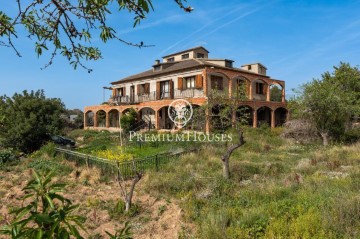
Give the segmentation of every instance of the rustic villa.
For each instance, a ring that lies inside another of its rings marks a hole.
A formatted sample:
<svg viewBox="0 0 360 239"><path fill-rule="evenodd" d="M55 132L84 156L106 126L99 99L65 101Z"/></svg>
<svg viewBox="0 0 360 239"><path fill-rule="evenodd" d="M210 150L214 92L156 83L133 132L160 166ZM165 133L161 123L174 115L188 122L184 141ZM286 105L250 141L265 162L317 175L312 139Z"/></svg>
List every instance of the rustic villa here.
<svg viewBox="0 0 360 239"><path fill-rule="evenodd" d="M195 107L199 107L207 101L209 94L215 90L224 92L232 102L249 113L250 118L247 122L254 127L258 127L260 123L265 123L272 127L280 126L285 122L288 116L285 98L285 81L274 79L267 75L267 68L260 63L245 64L240 67L235 67L234 62L228 59L210 58L208 50L201 46L164 56L161 60L156 60L151 69L122 79L111 83L112 95L108 102L101 105L84 107L84 128L119 130L119 117L132 107L138 114L139 128L173 129L174 125L168 116L168 107L174 99L185 99ZM243 85L245 89L245 97L240 97L239 90ZM275 86L279 97L272 97L272 90ZM210 127L208 122L204 122L204 130L209 131ZM240 116L234 111L232 118L236 120Z"/></svg>

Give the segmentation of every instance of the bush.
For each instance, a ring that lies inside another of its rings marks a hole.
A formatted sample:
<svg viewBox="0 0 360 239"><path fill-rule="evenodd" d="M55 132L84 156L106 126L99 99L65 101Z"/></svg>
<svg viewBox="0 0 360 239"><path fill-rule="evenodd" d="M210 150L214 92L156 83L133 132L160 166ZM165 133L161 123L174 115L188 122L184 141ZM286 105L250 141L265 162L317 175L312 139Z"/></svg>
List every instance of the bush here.
<svg viewBox="0 0 360 239"><path fill-rule="evenodd" d="M12 150L8 150L8 149L6 150L0 150L0 164L3 164L10 161L15 159L16 158Z"/></svg>

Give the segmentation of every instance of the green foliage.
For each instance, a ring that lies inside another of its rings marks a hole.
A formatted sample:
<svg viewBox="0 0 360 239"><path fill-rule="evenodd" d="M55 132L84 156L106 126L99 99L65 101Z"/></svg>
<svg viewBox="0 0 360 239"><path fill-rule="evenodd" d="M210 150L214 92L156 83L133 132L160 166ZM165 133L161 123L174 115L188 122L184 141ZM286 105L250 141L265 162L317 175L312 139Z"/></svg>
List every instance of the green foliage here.
<svg viewBox="0 0 360 239"><path fill-rule="evenodd" d="M15 159L15 155L13 151L8 149L4 149L6 150L0 150L0 165L1 165L7 162L11 161Z"/></svg>
<svg viewBox="0 0 360 239"><path fill-rule="evenodd" d="M41 176L34 171L34 179L28 182L25 188L23 190L27 193L20 199L31 199L32 201L23 207L13 210L12 213L15 217L11 224L2 228L0 232L2 234L10 236L12 238L42 238L46 239L51 238L83 238L80 234L78 228L84 229L82 225L86 218L74 214L78 206L79 205L73 205L70 200L64 197L60 194L64 189L65 185L63 184L52 183L52 179L53 173L51 173Z"/></svg>
<svg viewBox="0 0 360 239"><path fill-rule="evenodd" d="M340 66L334 68L333 73L327 72L324 73L321 80L315 80L302 86L302 90L298 99L298 103L303 111L303 117L311 120L321 136L322 136L325 144L327 143L327 137L330 136L338 140L343 136L350 122L352 116L360 114L360 70L356 67L352 67L348 64L344 63L340 63Z"/></svg>
<svg viewBox="0 0 360 239"><path fill-rule="evenodd" d="M32 152L40 148L46 141L49 134L58 134L63 127L63 122L61 115L64 111L64 106L60 99L52 98L46 98L43 90L38 90L37 92L32 91L30 93L24 90L22 94L16 93L12 97L2 96L0 100L0 115L4 115L6 116L3 123L4 126L0 128L0 136L3 140L3 146L13 148L28 153Z"/></svg>
<svg viewBox="0 0 360 239"><path fill-rule="evenodd" d="M127 112L120 117L121 128L122 128L124 133L127 134L135 125L137 121L137 112L132 108L130 108Z"/></svg>
<svg viewBox="0 0 360 239"><path fill-rule="evenodd" d="M270 89L270 99L271 101L280 102L282 101L282 89L277 86L278 85L273 85Z"/></svg>
<svg viewBox="0 0 360 239"><path fill-rule="evenodd" d="M130 230L131 230L131 225L130 227L129 222L126 222L123 228L119 231L118 231L114 234L112 234L107 231L106 232L106 233L109 237L109 239L133 239L132 234Z"/></svg>
<svg viewBox="0 0 360 239"><path fill-rule="evenodd" d="M153 194L177 199L183 211L185 221L196 224L198 233L193 237L198 238L328 238L356 238L359 232L359 203L358 190L360 189L359 144L347 146L332 146L325 148L315 145L304 145L294 144L281 138L281 129L254 129L244 127L244 133L247 143L241 150L234 152L231 159L232 176L231 180L222 180L219 168L221 164L219 157L223 152L225 145L208 145L201 152L182 156L176 163L167 166L167 170L155 173L151 173L145 187L148 192Z"/></svg>
<svg viewBox="0 0 360 239"><path fill-rule="evenodd" d="M116 1L102 0L85 0L70 1L54 0L50 2L39 1L27 2L20 1L14 5L18 11L0 11L0 46L12 47L18 56L21 56L12 41L13 38L18 38L19 34L18 29L25 29L27 33L25 35L35 39L35 51L38 56L42 55L44 51L51 51L51 57L46 67L52 64L55 56L59 54L66 58L75 69L80 65L90 73L92 70L85 67L80 60L97 60L101 58L101 52L98 47L94 47L91 43L92 37L97 35L104 43L113 39L125 44L140 47L150 47L142 42L135 44L118 37L114 28L108 25L108 19L114 10L123 11L125 10L134 15L134 27L149 14L153 7L151 0L120 0ZM189 13L192 9L183 7L183 0L175 0L176 4Z"/></svg>
<svg viewBox="0 0 360 239"><path fill-rule="evenodd" d="M55 159L44 159L38 158L40 159L35 159L27 164L27 167L30 168L34 169L36 171L43 173L47 173L52 172L56 173L56 175L60 176L64 176L69 174L72 172L72 168L71 167L54 160Z"/></svg>

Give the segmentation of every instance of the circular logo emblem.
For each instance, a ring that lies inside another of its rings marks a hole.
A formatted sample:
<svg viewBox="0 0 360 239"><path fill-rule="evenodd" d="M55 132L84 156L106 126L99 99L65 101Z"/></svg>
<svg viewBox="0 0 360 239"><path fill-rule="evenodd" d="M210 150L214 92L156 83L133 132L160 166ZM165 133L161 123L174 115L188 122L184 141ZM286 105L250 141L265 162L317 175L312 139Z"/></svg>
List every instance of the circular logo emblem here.
<svg viewBox="0 0 360 239"><path fill-rule="evenodd" d="M191 120L193 114L193 110L191 104L187 101L183 99L177 99L179 100L175 100L169 105L168 109L168 113L169 117L174 123L176 127L181 129L182 128Z"/></svg>

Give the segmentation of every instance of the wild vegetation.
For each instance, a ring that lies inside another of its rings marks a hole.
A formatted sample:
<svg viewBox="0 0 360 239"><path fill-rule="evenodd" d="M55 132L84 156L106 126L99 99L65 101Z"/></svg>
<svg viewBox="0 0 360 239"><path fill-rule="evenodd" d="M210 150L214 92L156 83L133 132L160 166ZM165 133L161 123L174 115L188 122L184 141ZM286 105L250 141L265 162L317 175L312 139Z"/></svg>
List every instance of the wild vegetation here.
<svg viewBox="0 0 360 239"><path fill-rule="evenodd" d="M83 223L87 233L85 237L96 238L109 238L105 231L115 234L115 229L124 228L124 221L129 221L128 225L134 233L134 238L141 238L151 231L148 226L152 225L160 235L175 235L180 238L355 238L359 236L360 199L358 195L360 180L360 145L332 145L325 148L316 144L299 144L281 137L282 129L271 129L263 127L258 129L244 128L245 145L233 152L230 163L231 176L229 180L223 179L220 158L228 146L224 144L214 143L206 143L202 151L183 156L179 160L168 165L161 172L147 171L134 192L135 203L130 211L125 213L125 205L119 195L119 187L115 179L103 178L93 169L80 168L71 163L54 157L51 146L43 147L40 152L35 153L30 161L19 162L12 166L7 163L2 167L1 190L3 208L0 209L2 224L7 224L12 218L4 207L8 209L17 204L14 193L20 178L14 177L14 173L19 172L29 178L24 169L32 168L40 172L54 170L56 179L69 185L64 193L77 203L85 201L75 213L88 219ZM100 141L112 140L112 134L87 131L77 131L76 135L85 134L98 135L102 135ZM177 215L171 225L165 222L169 212ZM148 198L156 199L152 205L147 204ZM182 209L182 213L174 212L174 208ZM106 228L100 227L99 223L107 224ZM104 197L110 193L112 198ZM103 237L94 237L97 233Z"/></svg>

